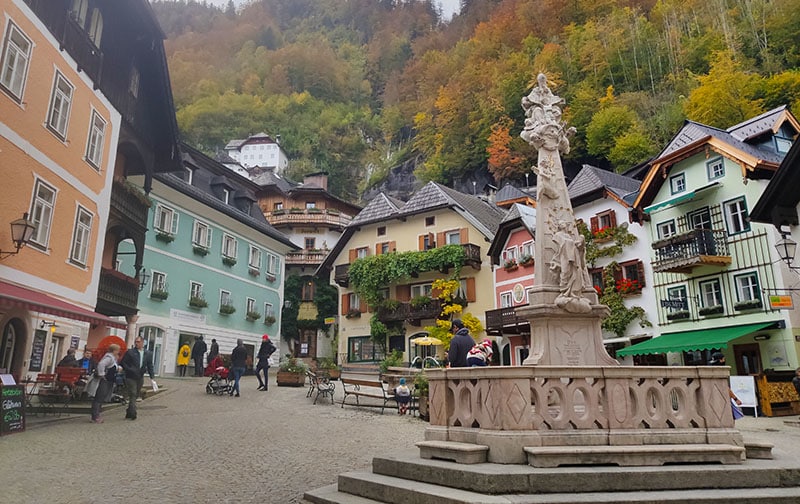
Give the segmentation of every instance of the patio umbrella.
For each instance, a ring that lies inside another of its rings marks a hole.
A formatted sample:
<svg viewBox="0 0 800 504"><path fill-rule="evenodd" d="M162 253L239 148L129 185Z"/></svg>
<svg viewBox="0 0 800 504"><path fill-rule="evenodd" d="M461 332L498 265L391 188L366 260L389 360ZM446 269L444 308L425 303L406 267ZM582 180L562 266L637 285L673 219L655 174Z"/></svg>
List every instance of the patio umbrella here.
<svg viewBox="0 0 800 504"><path fill-rule="evenodd" d="M439 345L443 345L442 341L436 338L429 336L425 336L416 338L410 340L411 343L422 346Z"/></svg>
<svg viewBox="0 0 800 504"><path fill-rule="evenodd" d="M97 347L95 351L97 356L96 359L99 361L105 354L108 350L108 348L112 343L116 344L120 346L120 350L119 357L122 357L126 350L126 345L125 340L117 336L107 336L100 340Z"/></svg>

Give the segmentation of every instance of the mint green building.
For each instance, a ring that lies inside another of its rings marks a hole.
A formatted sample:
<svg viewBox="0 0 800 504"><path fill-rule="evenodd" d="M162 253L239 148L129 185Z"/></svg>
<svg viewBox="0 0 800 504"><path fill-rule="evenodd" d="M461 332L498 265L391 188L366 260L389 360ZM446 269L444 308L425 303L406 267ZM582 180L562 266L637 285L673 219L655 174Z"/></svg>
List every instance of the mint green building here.
<svg viewBox="0 0 800 504"><path fill-rule="evenodd" d="M189 146L182 145L184 172L155 175L149 196L152 201L143 263L149 278L139 294L137 333L145 339L146 346L154 352L156 372L161 375L175 373L178 349L187 341L191 347L197 337L202 336L210 348L212 339L216 339L221 354L230 354L238 338L243 339L250 354L256 353L263 334L268 334L279 348L285 257L287 252L300 249L283 234L268 224L257 202L257 185ZM133 255L120 254L120 272L133 268ZM134 177L133 183L143 183Z"/></svg>

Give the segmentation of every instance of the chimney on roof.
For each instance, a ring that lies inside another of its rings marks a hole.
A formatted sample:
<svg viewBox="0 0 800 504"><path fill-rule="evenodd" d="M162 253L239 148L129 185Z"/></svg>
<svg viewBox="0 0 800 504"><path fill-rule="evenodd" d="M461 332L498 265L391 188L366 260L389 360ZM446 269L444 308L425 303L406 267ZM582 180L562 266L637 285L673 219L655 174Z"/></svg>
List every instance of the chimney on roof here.
<svg viewBox="0 0 800 504"><path fill-rule="evenodd" d="M279 146L281 143L281 135L279 134L277 135L275 135L275 141Z"/></svg>
<svg viewBox="0 0 800 504"><path fill-rule="evenodd" d="M317 172L305 176L303 181L304 185L314 185L320 187L327 192L328 188L328 174L325 172Z"/></svg>

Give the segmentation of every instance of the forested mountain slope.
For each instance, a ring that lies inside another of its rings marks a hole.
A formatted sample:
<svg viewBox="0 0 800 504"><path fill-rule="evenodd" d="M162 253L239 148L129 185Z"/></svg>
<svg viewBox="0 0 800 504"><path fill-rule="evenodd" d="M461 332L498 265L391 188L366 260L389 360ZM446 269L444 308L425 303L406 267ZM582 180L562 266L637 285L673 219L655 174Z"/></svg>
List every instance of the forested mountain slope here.
<svg viewBox="0 0 800 504"><path fill-rule="evenodd" d="M212 8L200 3L156 1L153 5L166 34L169 63L180 128L187 141L210 153L228 141L261 131L280 135L292 162L292 176L323 168L331 173L331 190L353 200L368 184L384 177L388 169L416 152L424 157L416 176L447 183L469 171L488 167L497 180L517 178L535 162L535 154L519 138L524 116L519 101L539 72L547 73L552 89L567 100L566 119L579 130L567 163L589 163L621 171L655 154L687 118L723 128L782 103L800 108L800 0L462 0L461 14L444 24L431 1L394 0L257 0L237 11Z"/></svg>

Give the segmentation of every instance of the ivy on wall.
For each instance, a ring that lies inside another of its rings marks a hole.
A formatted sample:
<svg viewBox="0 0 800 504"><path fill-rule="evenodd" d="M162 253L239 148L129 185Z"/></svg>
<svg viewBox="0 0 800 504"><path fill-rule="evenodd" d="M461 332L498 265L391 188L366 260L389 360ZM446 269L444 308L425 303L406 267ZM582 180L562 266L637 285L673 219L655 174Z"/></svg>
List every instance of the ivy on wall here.
<svg viewBox="0 0 800 504"><path fill-rule="evenodd" d="M287 339L298 340L301 330L313 329L317 330L327 328L324 319L337 314L338 304L338 292L336 288L320 279L309 276L290 275L286 278L284 288L284 306L282 310L282 336ZM314 283L314 297L313 302L317 309L317 317L313 319L298 319L301 301L302 285L310 281Z"/></svg>

